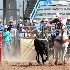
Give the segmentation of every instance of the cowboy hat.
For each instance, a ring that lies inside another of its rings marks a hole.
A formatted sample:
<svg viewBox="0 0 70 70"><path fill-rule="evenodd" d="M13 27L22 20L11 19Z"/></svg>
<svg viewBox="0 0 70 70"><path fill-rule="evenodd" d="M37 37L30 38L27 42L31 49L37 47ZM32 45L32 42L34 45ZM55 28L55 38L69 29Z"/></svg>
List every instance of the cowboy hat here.
<svg viewBox="0 0 70 70"><path fill-rule="evenodd" d="M22 27L22 24L20 24L20 27Z"/></svg>
<svg viewBox="0 0 70 70"><path fill-rule="evenodd" d="M60 15L59 13L55 13L57 14L53 15L53 18L57 18L61 16Z"/></svg>
<svg viewBox="0 0 70 70"><path fill-rule="evenodd" d="M4 25L4 28L8 28L7 25Z"/></svg>
<svg viewBox="0 0 70 70"><path fill-rule="evenodd" d="M69 15L67 19L70 19L70 17Z"/></svg>
<svg viewBox="0 0 70 70"><path fill-rule="evenodd" d="M36 20L34 20L32 21L36 23Z"/></svg>
<svg viewBox="0 0 70 70"><path fill-rule="evenodd" d="M9 23L13 23L13 20L10 20Z"/></svg>
<svg viewBox="0 0 70 70"><path fill-rule="evenodd" d="M60 17L60 14L58 13L56 13L56 17Z"/></svg>
<svg viewBox="0 0 70 70"><path fill-rule="evenodd" d="M21 22L22 22L21 18L20 21Z"/></svg>
<svg viewBox="0 0 70 70"><path fill-rule="evenodd" d="M1 22L2 22L1 18L0 21Z"/></svg>

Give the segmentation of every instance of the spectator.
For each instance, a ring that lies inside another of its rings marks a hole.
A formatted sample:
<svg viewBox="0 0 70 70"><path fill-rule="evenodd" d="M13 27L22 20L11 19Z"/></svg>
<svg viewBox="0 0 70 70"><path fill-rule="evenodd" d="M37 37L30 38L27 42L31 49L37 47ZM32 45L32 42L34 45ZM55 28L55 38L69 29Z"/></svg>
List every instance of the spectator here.
<svg viewBox="0 0 70 70"><path fill-rule="evenodd" d="M46 37L48 36L50 28L50 24L48 19L47 18L44 20L45 26L44 24L44 29Z"/></svg>
<svg viewBox="0 0 70 70"><path fill-rule="evenodd" d="M35 27L32 27L33 32L35 33L38 38L40 36L38 35L40 30L39 31L39 27L36 21L37 20L33 20L33 26Z"/></svg>
<svg viewBox="0 0 70 70"><path fill-rule="evenodd" d="M17 30L21 29L20 28L20 24L22 24L22 29L24 26L23 22L20 18L20 22L17 26Z"/></svg>
<svg viewBox="0 0 70 70"><path fill-rule="evenodd" d="M10 20L9 23L8 27L8 31L11 31L11 28L14 28L13 20Z"/></svg>
<svg viewBox="0 0 70 70"><path fill-rule="evenodd" d="M44 29L45 23L44 25L44 21L43 19L40 23L40 27L39 36L42 37L44 36Z"/></svg>
<svg viewBox="0 0 70 70"><path fill-rule="evenodd" d="M66 26L67 26L67 30L69 33L70 25L70 15L67 19Z"/></svg>
<svg viewBox="0 0 70 70"><path fill-rule="evenodd" d="M40 23L40 31L42 31L42 27L44 26L44 22L43 19Z"/></svg>
<svg viewBox="0 0 70 70"><path fill-rule="evenodd" d="M67 19L66 25L70 25L70 15Z"/></svg>
<svg viewBox="0 0 70 70"><path fill-rule="evenodd" d="M30 19L31 18L25 18L25 26L31 26Z"/></svg>
<svg viewBox="0 0 70 70"><path fill-rule="evenodd" d="M1 18L0 21L0 31L3 31L3 26Z"/></svg>
<svg viewBox="0 0 70 70"><path fill-rule="evenodd" d="M21 23L20 26L19 30L17 30L16 35L16 56L19 57L20 57L20 38L22 38L27 37L27 33L26 33L25 29L21 28L23 27Z"/></svg>
<svg viewBox="0 0 70 70"><path fill-rule="evenodd" d="M4 27L3 33L2 31L2 36L3 48L3 55L5 59L6 57L7 54L6 53L8 48L9 54L8 52L10 59L11 57L11 49L12 37L10 32L8 31L7 30L7 29L8 28L6 24Z"/></svg>
<svg viewBox="0 0 70 70"><path fill-rule="evenodd" d="M54 42L54 38L56 37L56 32L55 28L52 28L51 33L52 42Z"/></svg>
<svg viewBox="0 0 70 70"><path fill-rule="evenodd" d="M27 37L27 34L25 29L23 29L23 25L21 24L20 23L20 28L16 33L16 35L18 39L22 37Z"/></svg>

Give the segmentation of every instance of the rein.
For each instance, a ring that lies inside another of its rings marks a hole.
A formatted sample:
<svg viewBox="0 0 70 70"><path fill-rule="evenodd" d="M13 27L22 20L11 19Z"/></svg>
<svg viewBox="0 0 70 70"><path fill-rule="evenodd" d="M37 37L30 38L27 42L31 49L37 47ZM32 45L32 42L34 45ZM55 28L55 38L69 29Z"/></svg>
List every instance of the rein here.
<svg viewBox="0 0 70 70"><path fill-rule="evenodd" d="M57 39L53 40L56 41L62 44L68 42L70 42L70 39L61 40Z"/></svg>

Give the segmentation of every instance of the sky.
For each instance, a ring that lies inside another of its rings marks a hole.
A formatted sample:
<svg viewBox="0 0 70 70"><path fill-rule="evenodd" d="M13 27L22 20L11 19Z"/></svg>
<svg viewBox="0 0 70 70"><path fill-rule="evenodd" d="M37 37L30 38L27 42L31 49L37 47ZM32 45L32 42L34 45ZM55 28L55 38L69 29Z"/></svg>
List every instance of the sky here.
<svg viewBox="0 0 70 70"><path fill-rule="evenodd" d="M17 8L19 8L19 4L23 2L23 0L16 0L17 2ZM0 9L3 9L3 0L0 0ZM0 10L0 15L3 14L3 11Z"/></svg>

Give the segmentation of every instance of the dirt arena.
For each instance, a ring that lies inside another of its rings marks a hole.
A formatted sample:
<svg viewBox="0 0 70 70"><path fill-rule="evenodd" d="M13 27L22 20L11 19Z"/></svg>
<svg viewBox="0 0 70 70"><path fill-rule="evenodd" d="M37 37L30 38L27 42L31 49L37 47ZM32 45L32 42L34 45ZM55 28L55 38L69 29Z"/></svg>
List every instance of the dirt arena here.
<svg viewBox="0 0 70 70"><path fill-rule="evenodd" d="M34 49L32 47L32 49L28 47L25 46L20 48L22 48L21 52L22 50L21 54L22 54L21 58L23 59L18 61L14 60L13 62L12 58L10 62L10 60L5 61L7 60L3 60L0 64L0 70L70 70L70 60L67 61L67 65L65 65L65 66L60 64L56 66L57 65L54 65L53 57L52 53L53 55L53 50L50 50L49 53L49 61L47 61L44 65L42 64L40 65L37 63L35 57L36 59L36 53ZM22 43L21 46L23 46ZM28 41L27 39L26 42ZM17 57L16 59L18 60ZM22 40L21 42L23 42ZM32 41L32 40L31 39L31 41ZM50 54L51 54L51 55L50 56Z"/></svg>
<svg viewBox="0 0 70 70"><path fill-rule="evenodd" d="M65 65L57 65L57 66L52 63L51 65L48 61L44 64L46 65L41 65L43 64L40 65L36 62L16 62L12 61L14 62L6 61L2 61L0 64L0 70L70 70L70 64L68 62L68 64L64 66Z"/></svg>

